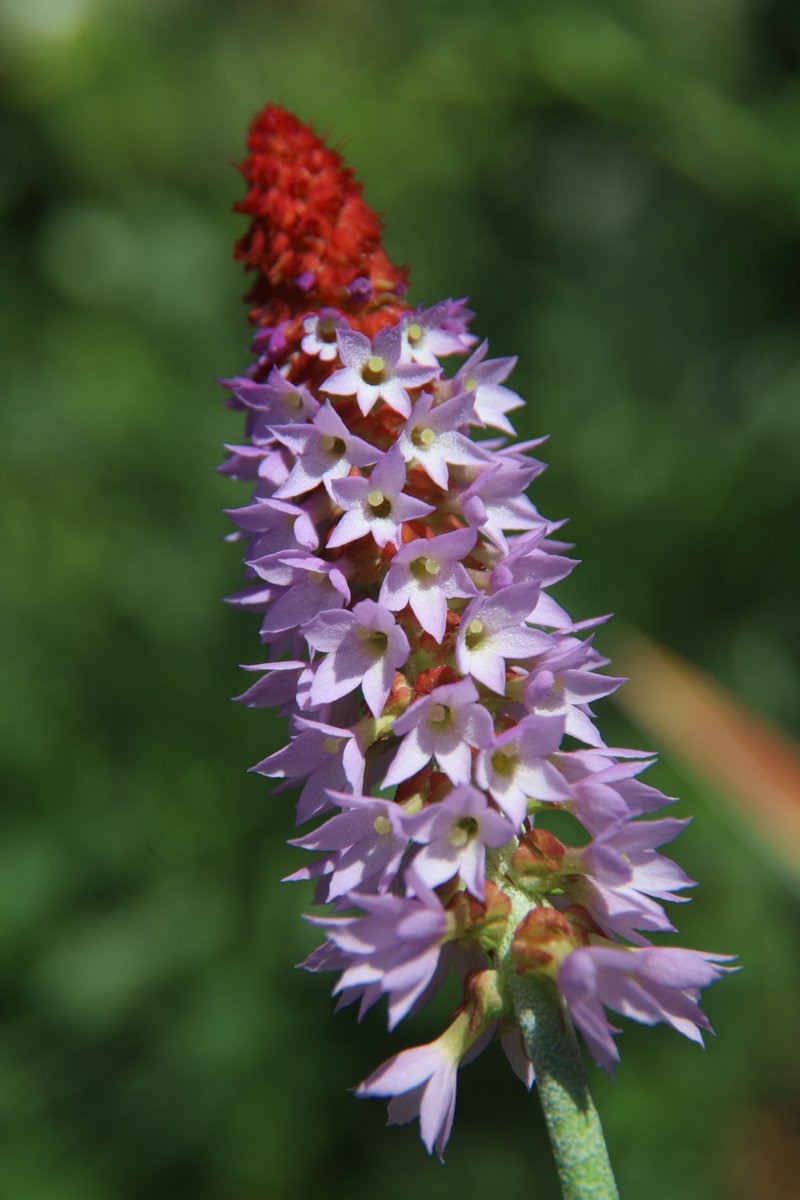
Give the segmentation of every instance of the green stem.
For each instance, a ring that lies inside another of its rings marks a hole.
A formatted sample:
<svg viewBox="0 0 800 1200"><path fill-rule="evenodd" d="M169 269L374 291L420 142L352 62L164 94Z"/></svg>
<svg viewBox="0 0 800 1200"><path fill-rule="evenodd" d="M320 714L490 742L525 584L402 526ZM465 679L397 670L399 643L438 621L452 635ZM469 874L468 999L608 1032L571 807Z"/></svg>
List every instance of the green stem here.
<svg viewBox="0 0 800 1200"><path fill-rule="evenodd" d="M565 1200L618 1200L618 1193L610 1163L600 1120L592 1099L576 1035L557 987L550 979L530 973L509 972L507 978L516 1015L527 1050L535 1069L536 1086L543 1109Z"/></svg>

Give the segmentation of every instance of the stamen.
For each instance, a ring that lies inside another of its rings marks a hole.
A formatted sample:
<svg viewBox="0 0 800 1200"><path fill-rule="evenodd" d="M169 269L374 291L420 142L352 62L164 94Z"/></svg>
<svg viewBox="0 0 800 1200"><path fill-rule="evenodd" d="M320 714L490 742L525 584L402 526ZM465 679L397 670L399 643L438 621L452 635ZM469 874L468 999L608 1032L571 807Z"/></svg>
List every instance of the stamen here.
<svg viewBox="0 0 800 1200"><path fill-rule="evenodd" d="M414 430L411 436L412 443L418 447L424 448L429 447L435 442L437 435L433 429L427 427L420 429L418 428Z"/></svg>
<svg viewBox="0 0 800 1200"><path fill-rule="evenodd" d="M373 825L375 832L382 836L388 835L391 831L391 824L387 817L381 814L375 818Z"/></svg>
<svg viewBox="0 0 800 1200"><path fill-rule="evenodd" d="M468 648L473 649L483 640L484 630L483 622L476 618L470 622L467 631L465 641Z"/></svg>
<svg viewBox="0 0 800 1200"><path fill-rule="evenodd" d="M333 435L325 434L320 437L320 444L323 450L337 457L341 457L345 451L346 447L344 440L340 437Z"/></svg>
<svg viewBox="0 0 800 1200"><path fill-rule="evenodd" d="M520 759L515 754L507 754L502 751L495 751L491 757L491 763L493 771L502 777L509 778L515 774Z"/></svg>
<svg viewBox="0 0 800 1200"><path fill-rule="evenodd" d="M417 323L410 325L407 331L408 339L410 343L415 344L421 340L424 334L424 329Z"/></svg>

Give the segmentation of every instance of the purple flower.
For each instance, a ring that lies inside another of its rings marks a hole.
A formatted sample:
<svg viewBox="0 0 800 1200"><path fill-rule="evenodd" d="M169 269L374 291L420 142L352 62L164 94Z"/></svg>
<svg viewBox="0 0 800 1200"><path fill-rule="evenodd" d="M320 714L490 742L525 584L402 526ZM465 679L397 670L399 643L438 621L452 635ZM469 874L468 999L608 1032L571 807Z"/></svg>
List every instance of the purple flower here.
<svg viewBox="0 0 800 1200"><path fill-rule="evenodd" d="M438 365L433 367L400 362L402 347L402 338L398 329L388 326L378 333L372 342L365 335L352 330L341 330L337 333L339 356L344 366L325 381L321 389L329 395L355 395L362 414L367 415L380 398L390 407L407 418L411 409L407 388L419 388L429 382L439 373Z"/></svg>
<svg viewBox="0 0 800 1200"><path fill-rule="evenodd" d="M365 910L363 917L305 918L325 930L330 941L344 954L347 964L334 990L335 995L350 989L373 988L373 996L387 995L390 1030L406 1015L434 978L442 946L455 931L454 919L446 912L435 894L410 877L415 892L413 896L351 894L352 903Z"/></svg>
<svg viewBox="0 0 800 1200"><path fill-rule="evenodd" d="M603 740L594 725L588 703L613 693L625 680L597 673L593 668L599 657L588 642L578 642L572 639L564 639L561 644L545 655L531 668L525 684L524 701L529 712L539 714L558 714L564 716L566 733L591 746L603 746Z"/></svg>
<svg viewBox="0 0 800 1200"><path fill-rule="evenodd" d="M433 408L433 396L425 392L419 398L409 419L400 432L397 443L407 463L417 462L438 486L446 490L449 484L448 465L469 466L487 466L490 461L489 455L458 430L473 418L473 398L467 394L459 395Z"/></svg>
<svg viewBox="0 0 800 1200"><path fill-rule="evenodd" d="M402 356L404 361L411 361L425 366L438 367L438 359L453 354L461 353L466 347L464 332L454 327L455 323L449 317L448 307L446 303L440 303L426 310L416 310L401 321L400 328L402 336Z"/></svg>
<svg viewBox="0 0 800 1200"><path fill-rule="evenodd" d="M524 623L531 606L532 588L527 585L517 585L505 589L492 597L478 596L466 607L460 623L456 649L456 661L460 671L473 677L500 696L506 693L506 660L524 660L545 652L554 644L549 635L531 629Z"/></svg>
<svg viewBox="0 0 800 1200"><path fill-rule="evenodd" d="M260 577L280 587L281 593L270 606L262 624L262 638L268 641L279 633L303 625L322 611L340 608L350 602L350 591L343 572L332 563L307 553L289 551L271 555L252 561L251 565Z"/></svg>
<svg viewBox="0 0 800 1200"><path fill-rule="evenodd" d="M409 654L409 641L389 610L371 600L362 600L352 610L322 612L304 628L304 632L310 646L317 651L326 652L326 656L316 668L310 694L312 705L330 703L360 686L370 710L375 718L381 714L393 682L395 670L404 664Z"/></svg>
<svg viewBox="0 0 800 1200"><path fill-rule="evenodd" d="M493 734L493 722L487 710L477 703L478 692L471 680L462 680L456 683L435 688L428 695L417 700L394 722L393 732L404 739L384 778L384 786L392 786L416 774L435 756L440 769L456 784L467 783L471 776L471 759L470 746L479 747L487 744Z"/></svg>
<svg viewBox="0 0 800 1200"><path fill-rule="evenodd" d="M322 483L330 493L331 481L347 475L352 466L361 467L374 464L381 456L381 452L363 440L352 435L328 401L316 413L311 424L281 426L274 429L274 436L296 456L296 461L289 475L275 492L276 498L291 498L306 493Z"/></svg>
<svg viewBox="0 0 800 1200"><path fill-rule="evenodd" d="M537 466L523 467L506 466L502 461L494 464L480 474L461 494L460 507L469 524L480 529L503 553L508 549L505 532L524 532L547 527L530 500L523 493L538 472Z"/></svg>
<svg viewBox="0 0 800 1200"><path fill-rule="evenodd" d="M516 357L483 361L488 350L488 342L484 340L454 377L452 385L454 389L474 392L476 414L482 423L499 429L513 436L515 431L506 417L507 413L523 406L524 402L516 393L501 385L511 372L517 361Z"/></svg>
<svg viewBox="0 0 800 1200"><path fill-rule="evenodd" d="M255 503L237 510L224 510L246 533L254 535L250 548L250 554L254 559L282 550L295 548L316 549L319 542L315 521L307 509L283 501L270 499L258 499Z"/></svg>
<svg viewBox="0 0 800 1200"><path fill-rule="evenodd" d="M321 308L318 313L313 313L303 319L304 336L301 343L301 348L306 355L317 357L322 361L329 362L336 358L338 354L337 330L348 328L348 322L337 310L330 308Z"/></svg>
<svg viewBox="0 0 800 1200"><path fill-rule="evenodd" d="M377 891L384 891L394 881L402 858L408 846L409 836L405 827L403 810L394 802L368 796L328 793L341 811L311 833L289 843L308 850L335 851L324 873L330 875L326 899L331 900L369 884Z"/></svg>
<svg viewBox="0 0 800 1200"><path fill-rule="evenodd" d="M555 765L547 759L557 750L563 735L564 721L561 717L534 717L526 717L516 725L498 735L479 756L476 765L476 777L479 785L487 790L518 827L527 815L528 799L556 803L565 801L569 796L568 785Z"/></svg>
<svg viewBox="0 0 800 1200"><path fill-rule="evenodd" d="M357 1088L358 1097L393 1097L388 1107L389 1125L405 1124L418 1116L422 1140L430 1154L435 1151L441 1161L452 1128L456 1099L456 1080L458 1067L481 1052L494 1033L494 1025L473 1032L468 1014L462 1011L445 1033L433 1042L404 1051L384 1063Z"/></svg>
<svg viewBox="0 0 800 1200"><path fill-rule="evenodd" d="M403 545L395 555L381 587L379 602L394 611L401 611L408 603L423 629L440 643L445 633L447 613L447 600L453 598L472 598L477 590L461 563L475 545L476 535L473 530L463 529L426 539L416 539Z"/></svg>
<svg viewBox="0 0 800 1200"><path fill-rule="evenodd" d="M591 945L579 948L565 958L558 971L558 980L573 1020L581 1031L596 1062L611 1075L620 1057L612 1036L618 1032L611 1026L603 1010L604 1005L625 1016L648 1025L667 1023L679 1032L702 1045L702 1030L713 1032L707 1018L697 1004L699 990L719 978L727 968L716 965L730 961L730 957L674 947L635 948Z"/></svg>
<svg viewBox="0 0 800 1200"><path fill-rule="evenodd" d="M413 862L415 875L432 889L459 874L469 892L480 900L485 898L485 852L487 847L497 848L511 841L517 828L490 807L483 793L468 785L462 785L448 793L443 800L429 806L407 821L413 841L422 845Z"/></svg>
<svg viewBox="0 0 800 1200"><path fill-rule="evenodd" d="M299 676L308 671L308 664L301 661L284 661L276 663L246 664L242 669L249 671L264 671L263 677L234 699L248 707L261 707L284 706L297 696Z"/></svg>
<svg viewBox="0 0 800 1200"><path fill-rule="evenodd" d="M652 760L613 761L613 751L607 751L607 757L584 750L554 756L558 767L570 786L569 808L591 834L599 834L608 828L632 817L654 812L675 801L656 789L639 781L636 776L651 764Z"/></svg>
<svg viewBox="0 0 800 1200"><path fill-rule="evenodd" d="M314 398L305 386L298 386L288 381L277 368L273 367L266 384L256 383L246 377L229 381L234 396L247 408L257 413L261 420L271 425L288 424L313 415L319 407L319 401Z"/></svg>
<svg viewBox="0 0 800 1200"><path fill-rule="evenodd" d="M361 792L364 773L364 751L356 730L342 729L298 716L296 723L300 731L289 744L255 765L250 770L270 777L286 779L291 783L306 779L297 805L297 824L301 823L332 807L329 790L341 792L348 786L355 792Z"/></svg>
<svg viewBox="0 0 800 1200"><path fill-rule="evenodd" d="M679 902L688 899L674 894L695 884L671 859L657 853L654 848L676 838L688 824L687 820L664 819L653 821L625 821L606 830L574 856L588 874L578 876L569 889L569 896L586 907L605 934L610 937L618 936L638 944L647 944L638 930L663 932L675 929L657 900Z"/></svg>
<svg viewBox="0 0 800 1200"><path fill-rule="evenodd" d="M369 480L354 477L334 481L331 486L333 497L345 512L327 542L330 548L344 545L369 534L381 548L388 543L400 544L401 523L425 516L434 511L432 506L408 495L402 491L406 481L405 465L399 448L395 445L383 457L373 470Z"/></svg>

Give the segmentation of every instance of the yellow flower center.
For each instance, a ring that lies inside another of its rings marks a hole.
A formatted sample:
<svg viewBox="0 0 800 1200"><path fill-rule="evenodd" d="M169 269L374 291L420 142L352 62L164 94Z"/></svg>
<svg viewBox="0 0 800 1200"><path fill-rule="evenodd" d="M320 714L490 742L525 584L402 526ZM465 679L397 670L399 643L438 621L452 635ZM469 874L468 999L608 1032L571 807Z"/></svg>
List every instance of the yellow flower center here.
<svg viewBox="0 0 800 1200"><path fill-rule="evenodd" d="M427 428L415 429L412 434L412 443L419 448L429 448L435 442L437 435L433 429Z"/></svg>
<svg viewBox="0 0 800 1200"><path fill-rule="evenodd" d="M491 764L494 772L504 778L510 778L515 774L519 761L519 757L512 753L506 753L498 750L493 753L491 757Z"/></svg>
<svg viewBox="0 0 800 1200"><path fill-rule="evenodd" d="M333 435L325 434L320 437L320 444L323 450L337 458L342 456L346 448L344 440L340 437Z"/></svg>
<svg viewBox="0 0 800 1200"><path fill-rule="evenodd" d="M473 649L482 641L485 630L483 622L479 619L475 618L468 625L465 641L468 648Z"/></svg>
<svg viewBox="0 0 800 1200"><path fill-rule="evenodd" d="M381 356L373 355L368 358L363 367L362 372L362 377L364 381L370 384L376 384L383 381L386 365L385 361Z"/></svg>

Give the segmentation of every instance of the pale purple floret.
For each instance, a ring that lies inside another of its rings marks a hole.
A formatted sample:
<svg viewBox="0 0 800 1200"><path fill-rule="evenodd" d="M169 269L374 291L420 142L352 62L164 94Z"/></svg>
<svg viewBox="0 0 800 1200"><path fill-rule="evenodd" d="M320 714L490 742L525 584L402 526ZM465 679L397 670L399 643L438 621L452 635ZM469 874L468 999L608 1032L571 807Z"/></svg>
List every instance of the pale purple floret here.
<svg viewBox="0 0 800 1200"><path fill-rule="evenodd" d="M370 796L351 795L330 792L330 798L342 811L312 832L289 843L302 848L334 852L322 871L327 877L327 900L332 900L365 886L376 891L385 891L395 880L403 855L408 848L409 834L406 828L403 809L392 801Z"/></svg>
<svg viewBox="0 0 800 1200"><path fill-rule="evenodd" d="M234 395L246 408L252 410L263 421L272 425L281 425L299 421L303 418L313 416L319 407L319 403L305 386L293 384L285 378L277 368L273 367L266 383L256 383L245 377L234 379L229 382Z"/></svg>
<svg viewBox="0 0 800 1200"><path fill-rule="evenodd" d="M468 394L459 395L433 408L433 397L428 393L423 393L418 400L406 424L400 431L397 442L407 463L416 462L422 466L433 482L446 491L449 485L448 465L486 467L491 461L488 453L458 430L473 420L473 397Z"/></svg>
<svg viewBox="0 0 800 1200"><path fill-rule="evenodd" d="M400 546L402 522L428 516L433 510L432 506L402 492L406 479L405 464L400 450L395 443L373 470L369 479L354 477L332 481L331 488L333 497L345 512L328 539L328 546L332 548L344 545L370 534L380 548L390 542Z"/></svg>
<svg viewBox="0 0 800 1200"><path fill-rule="evenodd" d="M454 933L454 923L437 896L407 872L406 883L413 886L415 895L399 896L391 894L373 895L358 893L351 894L352 903L365 911L364 916L323 918L306 917L309 922L324 929L329 939L346 957L348 964L334 989L334 995L353 989L371 988L375 1000L382 994L388 997L389 1029L393 1028L411 1009L433 979L438 966L442 945Z"/></svg>
<svg viewBox="0 0 800 1200"><path fill-rule="evenodd" d="M675 893L695 884L673 860L657 853L655 848L673 839L681 833L689 821L674 819L662 819L654 821L624 821L606 830L575 855L587 874L578 876L569 889L570 898L585 906L600 928L611 938L621 937L640 946L649 942L638 931L663 932L675 929L658 901L682 902L688 899Z"/></svg>
<svg viewBox="0 0 800 1200"><path fill-rule="evenodd" d="M492 569L490 577L490 591L494 592L511 585L524 582L533 583L545 588L566 578L578 564L578 560L566 557L560 550L561 545L547 538L547 533L553 526L542 525L532 532L523 534L510 540L508 544L508 551Z"/></svg>
<svg viewBox="0 0 800 1200"><path fill-rule="evenodd" d="M619 1031L611 1027L602 1005L646 1025L666 1023L692 1040L703 1044L702 1030L713 1032L709 1021L696 1002L700 989L715 981L728 969L718 964L730 961L731 957L674 947L633 948L591 945L579 948L565 958L559 969L558 979L572 1018L581 1031L596 1062L611 1075L620 1056L612 1036Z"/></svg>
<svg viewBox="0 0 800 1200"><path fill-rule="evenodd" d="M410 413L411 407L408 390L420 387L429 382L439 373L438 365L426 366L401 362L402 336L398 328L387 326L378 333L372 341L365 335L352 330L341 330L337 333L339 356L344 367L325 380L321 390L332 395L355 395L362 414L367 415L379 399L406 418Z"/></svg>
<svg viewBox="0 0 800 1200"><path fill-rule="evenodd" d="M353 466L359 468L376 463L383 453L351 433L327 400L310 424L294 424L275 428L274 435L297 459L290 473L275 493L277 498L292 498L303 494L322 484L330 491L330 481L346 476Z"/></svg>
<svg viewBox="0 0 800 1200"><path fill-rule="evenodd" d="M285 779L290 784L306 779L297 806L297 825L323 812L331 810L333 806L328 791L344 792L348 787L356 794L362 791L364 772L364 749L356 730L340 728L298 716L296 723L299 732L287 745L250 768L254 772L274 778Z"/></svg>
<svg viewBox="0 0 800 1200"><path fill-rule="evenodd" d="M530 670L524 689L524 701L528 712L541 715L558 714L565 717L565 733L592 746L603 746L604 742L593 722L589 702L609 695L623 683L625 679L605 676L591 669L600 658L592 648L590 641L580 642L573 639L564 639L553 651L544 655Z"/></svg>
<svg viewBox="0 0 800 1200"><path fill-rule="evenodd" d="M476 532L470 529L463 529L426 539L416 539L403 545L394 556L381 588L380 602L393 611L399 611L410 605L422 628L438 642L442 641L445 631L448 606L446 600L454 598L471 598L476 595L477 589L461 563L470 553L476 542Z"/></svg>
<svg viewBox="0 0 800 1200"><path fill-rule="evenodd" d="M479 339L468 331L468 327L475 315L474 311L469 308L466 296L458 299L449 298L441 302L442 314L440 319L442 328L458 336L461 342L461 346L464 352Z"/></svg>
<svg viewBox="0 0 800 1200"><path fill-rule="evenodd" d="M333 308L322 308L316 313L312 313L303 319L304 335L301 344L302 351L312 357L319 357L320 361L329 362L336 358L338 354L337 330L349 328L346 318Z"/></svg>
<svg viewBox="0 0 800 1200"><path fill-rule="evenodd" d="M475 411L480 421L485 425L497 428L513 436L516 432L505 414L523 406L524 402L518 394L502 385L515 366L517 359L513 357L484 361L488 348L488 341L484 341L460 369L453 380L453 387L458 390L475 391Z"/></svg>
<svg viewBox="0 0 800 1200"><path fill-rule="evenodd" d="M384 778L384 786L393 786L417 773L435 756L439 767L454 784L468 783L471 776L472 758L469 746L478 748L487 744L493 735L493 721L487 710L477 703L479 693L470 679L434 688L428 695L418 699L394 722L393 733L404 739Z"/></svg>
<svg viewBox="0 0 800 1200"><path fill-rule="evenodd" d="M536 466L520 467L496 463L481 473L460 495L459 506L470 525L479 529L504 553L508 548L506 532L516 533L549 528L524 492L538 472Z"/></svg>
<svg viewBox="0 0 800 1200"><path fill-rule="evenodd" d="M284 661L276 663L246 664L241 668L247 671L261 671L266 673L259 680L234 699L248 707L278 707L285 713L285 706L293 702L297 694L299 679L304 672L309 672L308 664L301 661Z"/></svg>
<svg viewBox="0 0 800 1200"><path fill-rule="evenodd" d="M349 693L360 686L369 709L376 718L381 714L394 680L394 672L406 662L410 651L408 639L389 610L371 600L362 600L352 610L322 612L304 628L310 647L327 655L316 668L310 694L311 704L327 704Z"/></svg>
<svg viewBox="0 0 800 1200"><path fill-rule="evenodd" d="M569 809L592 835L602 834L606 829L632 817L655 812L675 800L635 777L652 764L652 759L615 762L609 750L608 757L590 751L574 751L555 755L554 759L570 788Z"/></svg>
<svg viewBox="0 0 800 1200"><path fill-rule="evenodd" d="M472 676L491 690L502 696L506 693L506 660L525 660L543 653L553 646L552 636L527 627L525 620L531 608L531 600L536 592L535 586L523 584L510 587L490 597L479 595L468 605L462 616L456 646L456 661L458 668L463 674Z"/></svg>
<svg viewBox="0 0 800 1200"><path fill-rule="evenodd" d="M459 873L467 890L481 902L485 895L485 863L487 847L496 848L509 842L515 835L516 827L490 807L483 793L467 784L455 788L440 801L427 807L406 821L412 840L422 845L413 861L414 873L433 889Z"/></svg>
<svg viewBox="0 0 800 1200"><path fill-rule="evenodd" d="M419 1117L421 1138L429 1153L435 1152L441 1161L451 1132L455 1109L458 1068L477 1056L491 1040L496 1028L495 1022L477 1032L471 1031L468 1013L459 1015L447 1031L433 1042L404 1051L385 1062L357 1088L358 1097L393 1097L388 1107L388 1125L401 1125Z"/></svg>
<svg viewBox="0 0 800 1200"><path fill-rule="evenodd" d="M479 754L476 764L476 778L480 786L488 790L503 811L519 826L526 817L528 799L552 803L564 802L569 796L569 788L565 779L549 758L558 748L563 735L564 717L545 717L529 716L499 735Z"/></svg>
<svg viewBox="0 0 800 1200"><path fill-rule="evenodd" d="M271 489L279 487L288 477L292 465L288 451L282 446L275 447L274 441L260 442L252 444L224 444L230 456L217 470L221 474L238 481L259 482Z"/></svg>
<svg viewBox="0 0 800 1200"><path fill-rule="evenodd" d="M341 608L350 602L350 590L344 575L337 565L307 553L286 551L253 560L251 566L261 578L279 587L280 594L270 606L261 626L262 640L272 640L276 634L301 626L323 611Z"/></svg>
<svg viewBox="0 0 800 1200"><path fill-rule="evenodd" d="M426 310L419 309L402 318L399 326L402 336L402 360L437 368L439 358L463 352L469 342L465 340L463 329L459 330L449 316L447 302L436 305Z"/></svg>
<svg viewBox="0 0 800 1200"><path fill-rule="evenodd" d="M254 559L283 550L301 547L310 550L317 549L319 539L313 514L306 508L275 499L258 499L254 503L239 509L225 511L246 534L253 535L248 557Z"/></svg>

